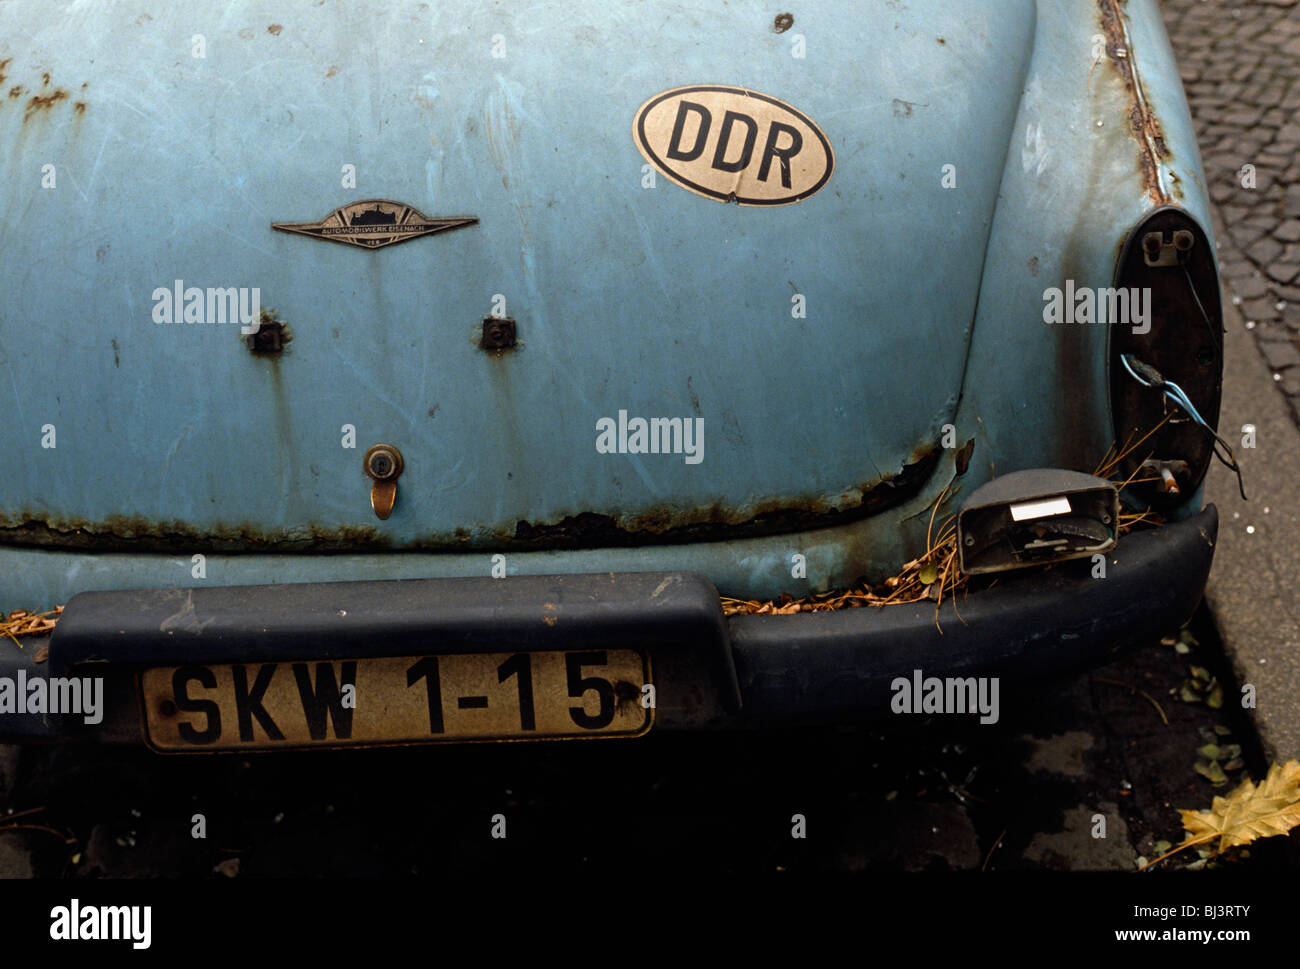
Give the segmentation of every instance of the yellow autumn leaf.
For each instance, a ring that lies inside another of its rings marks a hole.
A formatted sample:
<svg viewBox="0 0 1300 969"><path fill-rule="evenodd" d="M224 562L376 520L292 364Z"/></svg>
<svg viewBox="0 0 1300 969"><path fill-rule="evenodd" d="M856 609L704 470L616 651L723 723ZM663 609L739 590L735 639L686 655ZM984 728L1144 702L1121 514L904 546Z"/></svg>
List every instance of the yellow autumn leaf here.
<svg viewBox="0 0 1300 969"><path fill-rule="evenodd" d="M1189 836L1180 848L1196 843L1212 842L1217 836L1217 847L1212 847L1212 853L1218 854L1233 846L1248 844L1260 838L1286 834L1300 823L1300 760L1292 760L1283 765L1272 764L1264 780L1259 785L1247 780L1225 797L1216 795L1209 811L1180 810L1184 827Z"/></svg>

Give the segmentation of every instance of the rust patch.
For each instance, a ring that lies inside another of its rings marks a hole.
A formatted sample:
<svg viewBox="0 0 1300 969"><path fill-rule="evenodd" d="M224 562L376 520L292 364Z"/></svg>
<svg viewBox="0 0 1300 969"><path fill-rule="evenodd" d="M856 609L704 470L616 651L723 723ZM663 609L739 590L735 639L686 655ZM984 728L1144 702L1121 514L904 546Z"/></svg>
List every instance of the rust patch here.
<svg viewBox="0 0 1300 969"><path fill-rule="evenodd" d="M623 519L583 512L548 525L519 521L512 531L504 527L485 539L474 540L463 527L448 536L430 536L401 547L401 551L446 551L453 548L494 549L625 547L725 540L838 526L881 512L917 494L939 461L939 448L926 447L896 475L863 487L861 500L850 507L834 507L829 501L777 499L764 503L746 520L720 502L694 511L663 507ZM180 521L153 521L141 517L113 516L98 523L72 518L54 520L24 508L13 516L0 515L0 544L35 547L145 552L331 553L394 550L391 540L372 527L345 526L330 528L314 525L268 531L246 523L220 523L201 529Z"/></svg>
<svg viewBox="0 0 1300 969"><path fill-rule="evenodd" d="M49 110L55 104L68 97L68 93L60 88L46 96L34 95L28 100L23 122L28 120L36 113L43 110Z"/></svg>
<svg viewBox="0 0 1300 969"><path fill-rule="evenodd" d="M282 25L276 24L273 23L267 27L267 32L273 36L277 36L281 33L283 29Z"/></svg>
<svg viewBox="0 0 1300 969"><path fill-rule="evenodd" d="M897 98L893 98L893 113L895 117L911 117L913 112L913 108L917 106L919 102L912 102ZM924 107L929 105L920 105Z"/></svg>
<svg viewBox="0 0 1300 969"><path fill-rule="evenodd" d="M791 13L782 13L777 15L774 19L773 29L775 33L782 33L788 30L793 26L794 18Z"/></svg>
<svg viewBox="0 0 1300 969"><path fill-rule="evenodd" d="M499 356L507 350L514 349L517 345L517 331L515 319L506 317L490 317L482 319L482 328L479 346L484 351L494 352Z"/></svg>
<svg viewBox="0 0 1300 969"><path fill-rule="evenodd" d="M20 98L23 92L23 89L21 85L17 85L9 89L8 96L11 99L16 99ZM2 81L4 77L0 76L0 81Z"/></svg>
<svg viewBox="0 0 1300 969"><path fill-rule="evenodd" d="M1100 26L1106 41L1106 58L1126 87L1129 101L1128 118L1129 128L1139 146L1139 170L1144 190L1160 205L1174 201L1161 183L1159 163L1172 157L1164 138L1162 128L1145 97L1125 23L1121 0L1099 0Z"/></svg>
<svg viewBox="0 0 1300 969"><path fill-rule="evenodd" d="M263 309L260 313L257 330L246 336L246 345L255 356L278 356L294 337L287 324L280 320L274 310Z"/></svg>
<svg viewBox="0 0 1300 969"><path fill-rule="evenodd" d="M651 544L672 544L713 541L794 532L841 525L870 516L902 502L917 492L938 463L939 449L925 450L914 463L905 465L899 474L860 488L862 499L851 507L836 507L824 500L805 500L796 503L780 499L761 503L752 516L742 521L721 502L688 512L670 508L654 509L623 521L608 515L585 512L569 516L556 523L536 525L526 521L517 522L514 534L497 536L511 544L552 548L620 547Z"/></svg>
<svg viewBox="0 0 1300 969"><path fill-rule="evenodd" d="M970 438L960 450L955 455L955 473L958 477L964 475L968 469L975 445L975 438Z"/></svg>
<svg viewBox="0 0 1300 969"><path fill-rule="evenodd" d="M0 84L3 84L7 77L5 71L13 58L6 58L1 60L0 61Z"/></svg>
<svg viewBox="0 0 1300 969"><path fill-rule="evenodd" d="M86 102L80 101L74 102L74 110L79 114L84 114L86 107Z"/></svg>
<svg viewBox="0 0 1300 969"><path fill-rule="evenodd" d="M43 87L48 87L51 82L51 74L48 72L44 72L42 76L43 80Z"/></svg>
<svg viewBox="0 0 1300 969"><path fill-rule="evenodd" d="M389 540L372 527L345 526L329 529L316 526L267 532L247 523L219 523L211 528L200 529L178 521L154 521L132 516L112 516L100 522L87 522L72 518L51 520L29 511L20 511L16 516L0 516L0 543L29 547L110 550L129 550L137 552L340 552L391 547Z"/></svg>
<svg viewBox="0 0 1300 969"><path fill-rule="evenodd" d="M327 78L332 77L337 75L339 71L338 65L330 65L326 72L324 76Z"/></svg>

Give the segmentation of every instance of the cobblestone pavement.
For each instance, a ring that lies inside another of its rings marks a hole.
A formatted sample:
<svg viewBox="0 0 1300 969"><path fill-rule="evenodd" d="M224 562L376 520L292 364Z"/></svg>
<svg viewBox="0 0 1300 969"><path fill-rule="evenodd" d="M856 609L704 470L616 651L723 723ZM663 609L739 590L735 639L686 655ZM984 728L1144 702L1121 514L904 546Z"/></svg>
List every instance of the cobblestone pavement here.
<svg viewBox="0 0 1300 969"><path fill-rule="evenodd" d="M1217 235L1226 297L1239 305L1269 366L1300 424L1300 0L1161 0L1162 13L1178 62L1201 145L1209 191L1221 217Z"/></svg>

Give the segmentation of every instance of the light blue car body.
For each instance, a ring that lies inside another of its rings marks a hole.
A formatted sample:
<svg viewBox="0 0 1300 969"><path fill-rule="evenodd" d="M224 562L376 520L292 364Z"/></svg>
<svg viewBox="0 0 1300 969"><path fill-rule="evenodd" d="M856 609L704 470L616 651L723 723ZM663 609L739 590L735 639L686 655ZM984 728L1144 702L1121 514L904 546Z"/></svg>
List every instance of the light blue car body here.
<svg viewBox="0 0 1300 969"><path fill-rule="evenodd" d="M1027 0L809 4L778 31L770 4L738 0L724 6L614 0L580 8L487 3L290 6L240 1L196 12L176 5L14 3L0 7L0 608L49 608L84 590L420 577L687 569L707 575L724 594L754 598L836 587L891 574L922 552L936 499L939 521L991 477L1031 466L1093 470L1112 442L1107 327L1044 324L1044 290L1057 285L1110 286L1120 248L1143 215L1176 204L1212 232L1200 161L1178 74L1153 0ZM719 203L684 189L648 166L631 133L638 108L657 93L692 84L736 85L780 99L817 123L834 150L835 170L821 191L794 204L766 207ZM372 252L272 230L271 223L312 221L358 199L396 199L433 218L470 216L478 223ZM251 353L237 323L155 323L156 288L255 287L293 337L277 358ZM619 414L703 419L704 457L598 452L597 421ZM360 455L379 442L397 446L405 461L391 518L376 519ZM868 515L851 511L914 464L927 468L901 501ZM519 346L498 354L477 346L483 318L514 318ZM1160 155L1130 122L1136 95L1160 122ZM973 438L969 469L955 481L958 449Z"/></svg>

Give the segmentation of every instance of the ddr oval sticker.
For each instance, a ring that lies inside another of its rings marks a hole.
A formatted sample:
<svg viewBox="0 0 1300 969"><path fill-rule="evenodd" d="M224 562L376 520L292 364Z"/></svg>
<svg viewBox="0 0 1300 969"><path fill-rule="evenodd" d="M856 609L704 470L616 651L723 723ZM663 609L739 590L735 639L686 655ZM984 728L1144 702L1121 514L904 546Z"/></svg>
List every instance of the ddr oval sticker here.
<svg viewBox="0 0 1300 969"><path fill-rule="evenodd" d="M776 98L740 87L720 85L698 85L678 88L658 94L640 106L634 121L634 138L641 153L662 174L688 190L719 201L758 206L791 204L812 196L828 182L834 167L834 153L823 131L803 113Z"/></svg>

